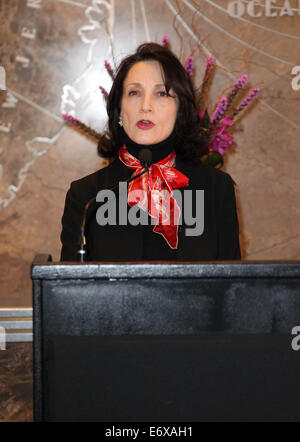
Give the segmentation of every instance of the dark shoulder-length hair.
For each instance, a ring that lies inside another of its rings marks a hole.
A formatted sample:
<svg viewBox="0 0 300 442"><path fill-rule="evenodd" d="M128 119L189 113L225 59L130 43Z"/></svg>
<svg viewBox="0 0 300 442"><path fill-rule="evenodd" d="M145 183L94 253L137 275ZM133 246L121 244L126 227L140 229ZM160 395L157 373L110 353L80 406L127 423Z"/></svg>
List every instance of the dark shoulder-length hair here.
<svg viewBox="0 0 300 442"><path fill-rule="evenodd" d="M174 149L181 159L187 162L198 162L202 156L208 152L208 140L200 125L200 120L196 106L196 101L195 92L191 81L189 75L177 57L167 48L155 43L144 43L139 46L134 54L127 56L120 64L116 72L115 78L107 100L108 128L102 135L98 144L98 151L99 155L106 158L116 156L121 145L119 120L124 81L131 67L137 62L153 60L158 61L162 67L164 75L164 80L167 94L171 88L177 93L179 104L175 126Z"/></svg>

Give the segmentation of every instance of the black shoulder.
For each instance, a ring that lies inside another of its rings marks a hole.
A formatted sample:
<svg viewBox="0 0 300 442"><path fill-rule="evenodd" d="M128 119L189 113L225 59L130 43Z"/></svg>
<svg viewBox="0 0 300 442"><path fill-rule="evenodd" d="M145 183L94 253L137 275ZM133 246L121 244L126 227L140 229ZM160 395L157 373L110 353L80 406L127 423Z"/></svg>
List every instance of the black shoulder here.
<svg viewBox="0 0 300 442"><path fill-rule="evenodd" d="M230 174L226 172L221 169L208 165L202 165L204 164L200 165L207 170L207 174L208 172L216 181L220 182L224 182L228 183L235 184L235 183Z"/></svg>
<svg viewBox="0 0 300 442"><path fill-rule="evenodd" d="M85 200L87 196L91 198L96 195L98 189L104 186L105 181L107 174L109 174L112 168L112 163L100 169L95 172L76 180L71 182L70 189L73 193L84 196Z"/></svg>
<svg viewBox="0 0 300 442"><path fill-rule="evenodd" d="M201 163L196 164L189 164L184 170L184 172L187 172L186 175L191 177L192 181L198 186L200 185L216 187L232 186L236 184L232 178L229 173L215 167L209 165L205 165Z"/></svg>

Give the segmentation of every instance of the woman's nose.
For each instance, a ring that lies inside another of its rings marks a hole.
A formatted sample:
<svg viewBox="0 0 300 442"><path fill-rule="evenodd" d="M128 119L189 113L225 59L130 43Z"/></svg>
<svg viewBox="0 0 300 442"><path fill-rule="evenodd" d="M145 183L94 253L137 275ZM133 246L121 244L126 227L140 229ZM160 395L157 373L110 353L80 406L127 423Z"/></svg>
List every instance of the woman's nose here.
<svg viewBox="0 0 300 442"><path fill-rule="evenodd" d="M152 104L151 97L149 95L145 94L141 102L141 111L144 112L148 112L152 111Z"/></svg>

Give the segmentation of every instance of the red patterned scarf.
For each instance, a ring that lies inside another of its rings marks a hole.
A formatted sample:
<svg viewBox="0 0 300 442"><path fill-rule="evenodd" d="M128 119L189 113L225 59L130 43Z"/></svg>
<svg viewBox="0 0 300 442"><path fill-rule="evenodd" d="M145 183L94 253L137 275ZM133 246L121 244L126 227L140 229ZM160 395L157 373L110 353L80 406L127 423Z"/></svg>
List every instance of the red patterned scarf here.
<svg viewBox="0 0 300 442"><path fill-rule="evenodd" d="M171 248L176 249L178 245L178 224L180 217L180 209L176 201L173 197L173 189L185 187L189 184L189 178L173 167L175 163L175 158L176 154L173 150L169 155L156 163L151 165L146 173L129 183L128 188L128 202L129 206L133 206L137 204L141 208L146 211L148 210L149 215L154 219L154 224L153 231L160 234L164 237ZM136 169L132 177L137 175L142 172L143 167L139 160L129 153L124 144L119 150L119 159L130 169Z"/></svg>

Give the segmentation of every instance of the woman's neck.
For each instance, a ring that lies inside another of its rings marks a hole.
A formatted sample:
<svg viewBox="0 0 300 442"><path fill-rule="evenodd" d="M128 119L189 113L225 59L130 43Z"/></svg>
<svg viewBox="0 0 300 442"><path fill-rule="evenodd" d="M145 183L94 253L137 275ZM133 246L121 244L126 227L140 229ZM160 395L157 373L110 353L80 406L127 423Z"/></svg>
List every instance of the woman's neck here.
<svg viewBox="0 0 300 442"><path fill-rule="evenodd" d="M134 142L127 134L122 127L121 138L120 136L121 141L121 145L125 145L129 153L135 157L138 158L141 149L146 148L150 149L152 153L152 163L156 163L169 155L174 149L175 141L174 143L175 136L174 131L164 140L158 143L147 145L139 144Z"/></svg>

